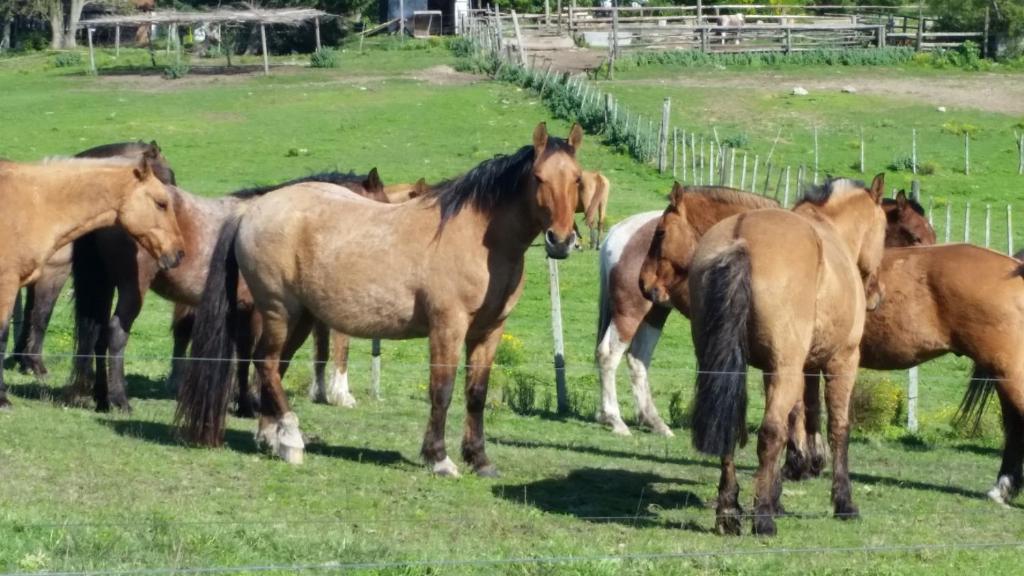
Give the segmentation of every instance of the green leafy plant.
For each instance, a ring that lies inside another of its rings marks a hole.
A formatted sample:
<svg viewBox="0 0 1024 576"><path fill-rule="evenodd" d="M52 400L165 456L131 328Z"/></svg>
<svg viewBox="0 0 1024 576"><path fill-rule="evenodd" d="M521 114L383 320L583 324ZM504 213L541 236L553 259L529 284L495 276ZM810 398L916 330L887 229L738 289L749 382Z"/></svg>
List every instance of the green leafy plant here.
<svg viewBox="0 0 1024 576"><path fill-rule="evenodd" d="M54 66L58 68L75 67L82 65L82 55L78 52L70 51L68 52L60 52L55 55L53 61Z"/></svg>
<svg viewBox="0 0 1024 576"><path fill-rule="evenodd" d="M337 50L326 48L317 51L312 54L310 58L310 66L314 68L336 68L339 64L339 55Z"/></svg>
<svg viewBox="0 0 1024 576"><path fill-rule="evenodd" d="M861 379L856 383L851 400L851 422L857 430L865 432L881 432L888 427L900 424L900 418L904 411L905 397L904 390L887 377Z"/></svg>
<svg viewBox="0 0 1024 576"><path fill-rule="evenodd" d="M164 69L164 77L168 79L179 79L185 77L189 72L189 66L183 62L177 62L169 65Z"/></svg>

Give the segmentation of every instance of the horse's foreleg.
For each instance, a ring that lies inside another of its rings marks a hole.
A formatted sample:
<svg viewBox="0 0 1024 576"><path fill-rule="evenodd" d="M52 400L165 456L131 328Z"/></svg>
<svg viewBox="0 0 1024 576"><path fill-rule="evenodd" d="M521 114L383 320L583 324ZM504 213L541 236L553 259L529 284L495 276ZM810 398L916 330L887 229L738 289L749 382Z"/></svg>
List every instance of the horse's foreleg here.
<svg viewBox="0 0 1024 576"><path fill-rule="evenodd" d="M996 372L996 376L1000 378L997 387L1001 408L1004 431L1004 446L1001 465L996 484L987 494L991 499L1005 506L1020 490L1022 483L1022 463L1024 463L1024 374Z"/></svg>
<svg viewBox="0 0 1024 576"><path fill-rule="evenodd" d="M467 358L465 395L466 395L466 415L462 448L463 459L472 466L475 472L481 476L497 476L497 470L489 460L485 452L484 441L484 414L490 373L497 348L500 342L503 331L503 325L499 325L482 337L468 339L466 344Z"/></svg>
<svg viewBox="0 0 1024 576"><path fill-rule="evenodd" d="M172 319L172 331L173 343L170 375L167 380L167 389L173 392L177 390L184 375L188 360L186 356L191 337L193 327L195 323L195 310L190 306L176 302L174 307Z"/></svg>
<svg viewBox="0 0 1024 576"><path fill-rule="evenodd" d="M328 361L330 342L330 330L324 323L317 321L313 327L314 345L313 378L308 393L309 400L315 403L326 403L326 391L325 372Z"/></svg>
<svg viewBox="0 0 1024 576"><path fill-rule="evenodd" d="M30 372L38 378L42 378L48 373L42 358L44 339L55 305L70 274L70 263L62 265L48 264L44 275L29 289L25 316L28 323L23 328L20 338L22 358L21 368L24 373Z"/></svg>
<svg viewBox="0 0 1024 576"><path fill-rule="evenodd" d="M739 502L739 486L737 480L733 453L721 458L721 472L716 510L716 531L721 535L741 535L741 519L743 512Z"/></svg>
<svg viewBox="0 0 1024 576"><path fill-rule="evenodd" d="M6 354L7 343L15 301L21 286L17 278L2 278L0 282L0 410L8 410L12 407L7 395L7 390L4 378L2 363Z"/></svg>
<svg viewBox="0 0 1024 576"><path fill-rule="evenodd" d="M131 327L141 311L145 287L141 287L137 290L119 290L118 302L114 315L110 318L107 331L109 347L109 372L107 398L109 405L130 413L131 409L126 393L125 382L124 352L130 335Z"/></svg>
<svg viewBox="0 0 1024 576"><path fill-rule="evenodd" d="M849 428L849 406L856 377L860 357L859 348L855 347L851 351L835 355L826 367L826 398L828 409L829 440L833 455L833 467L832 500L836 517L840 519L853 519L859 517L859 512L852 500L852 490L849 477L848 452Z"/></svg>
<svg viewBox="0 0 1024 576"><path fill-rule="evenodd" d="M661 335L663 326L669 312L667 308L656 307L649 312L632 339L627 357L627 362L630 369L632 389L635 397L638 423L649 427L654 432L667 437L674 437L673 433L660 416L654 403L649 378L649 372L654 350Z"/></svg>
<svg viewBox="0 0 1024 576"><path fill-rule="evenodd" d="M611 426L613 433L621 435L629 435L630 431L621 417L617 396L616 383L616 372L623 355L629 347L631 340L625 340L619 333L614 321L611 321L596 349L596 363L599 371L602 395L601 405L595 419L600 423Z"/></svg>
<svg viewBox="0 0 1024 576"><path fill-rule="evenodd" d="M436 319L429 338L430 354L430 383L429 394L431 405L430 415L421 450L421 454L428 467L436 474L443 476L459 476L458 469L447 455L445 443L445 429L447 412L450 404L456 370L459 359L459 353L465 337L465 323L452 319L440 319Z"/></svg>
<svg viewBox="0 0 1024 576"><path fill-rule="evenodd" d="M804 384L801 365L781 366L765 377L766 404L764 417L758 436L758 451L759 467L755 477L754 514L753 533L761 535L774 535L776 531L774 516L781 512L781 477L778 470L779 457L786 442L787 423L790 412L801 398Z"/></svg>
<svg viewBox="0 0 1024 576"><path fill-rule="evenodd" d="M348 370L348 365L350 342L349 336L336 331L331 331L331 353L335 367L326 396L327 402L332 405L352 408L356 405L356 400L349 389ZM379 350L379 343L377 349Z"/></svg>
<svg viewBox="0 0 1024 576"><path fill-rule="evenodd" d="M298 418L291 410L281 383L282 374L291 355L305 339L311 327L311 319L293 319L285 309L266 311L262 315L262 334L254 356L261 385L261 415L256 436L257 444L266 445L275 455L292 464L301 464L304 456L304 442L301 435Z"/></svg>
<svg viewBox="0 0 1024 576"><path fill-rule="evenodd" d="M235 355L237 390L237 416L244 418L254 418L257 414L260 403L257 387L249 381L249 369L252 362L254 345L259 324L259 315L251 309L238 311L238 326Z"/></svg>

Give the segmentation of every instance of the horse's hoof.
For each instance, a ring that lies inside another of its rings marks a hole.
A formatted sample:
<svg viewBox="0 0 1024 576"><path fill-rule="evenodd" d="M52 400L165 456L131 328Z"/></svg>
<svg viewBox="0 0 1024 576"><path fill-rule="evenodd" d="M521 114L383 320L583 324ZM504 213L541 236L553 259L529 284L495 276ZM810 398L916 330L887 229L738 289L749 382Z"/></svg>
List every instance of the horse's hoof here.
<svg viewBox="0 0 1024 576"><path fill-rule="evenodd" d="M776 525L772 515L770 514L759 513L754 516L752 531L754 535L770 537L775 536L777 533Z"/></svg>
<svg viewBox="0 0 1024 576"><path fill-rule="evenodd" d="M326 402L334 406L346 408L354 408L357 403L355 397L349 393L345 392L340 394L334 393L330 394Z"/></svg>
<svg viewBox="0 0 1024 576"><path fill-rule="evenodd" d="M299 427L299 421L296 415L292 412L287 412L281 418L277 424L277 445L275 448L275 454L289 464L302 464L304 455L304 449L305 445Z"/></svg>
<svg viewBox="0 0 1024 576"><path fill-rule="evenodd" d="M279 444L275 454L281 459L290 464L295 465L299 465L303 464L304 456L304 447L295 447Z"/></svg>
<svg viewBox="0 0 1024 576"><path fill-rule="evenodd" d="M1015 494L1012 481L1008 476L1000 476L996 484L991 490L986 493L988 497L995 502L1005 507L1009 507L1009 503Z"/></svg>
<svg viewBox="0 0 1024 576"><path fill-rule="evenodd" d="M667 425L662 422L659 422L651 427L652 431L656 434L660 435L664 437L671 438L675 436L671 429Z"/></svg>
<svg viewBox="0 0 1024 576"><path fill-rule="evenodd" d="M835 518L843 521L860 519L858 507L852 503L844 503L842 504L836 504L834 514Z"/></svg>
<svg viewBox="0 0 1024 576"><path fill-rule="evenodd" d="M485 465L475 468L474 471L477 476L484 478L496 478L500 477L500 473L496 466L490 463L485 464Z"/></svg>
<svg viewBox="0 0 1024 576"><path fill-rule="evenodd" d="M717 533L722 536L740 536L742 531L740 517L741 512L736 509L731 509L724 511L719 511L716 516L716 524L715 528Z"/></svg>
<svg viewBox="0 0 1024 576"><path fill-rule="evenodd" d="M444 460L434 463L431 470L434 475L445 477L452 477L456 478L460 476L457 466L452 461L447 455Z"/></svg>

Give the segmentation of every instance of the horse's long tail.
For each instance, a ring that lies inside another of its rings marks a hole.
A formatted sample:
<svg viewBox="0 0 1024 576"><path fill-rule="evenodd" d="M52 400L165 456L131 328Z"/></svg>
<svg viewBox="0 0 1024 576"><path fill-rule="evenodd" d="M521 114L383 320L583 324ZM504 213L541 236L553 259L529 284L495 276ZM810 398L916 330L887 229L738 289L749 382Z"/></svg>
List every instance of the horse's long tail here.
<svg viewBox="0 0 1024 576"><path fill-rule="evenodd" d="M973 434L980 428L981 421L992 394L995 390L998 380L990 373L976 364L969 384L956 414L953 420L953 424L958 427L969 426Z"/></svg>
<svg viewBox="0 0 1024 576"><path fill-rule="evenodd" d="M80 237L73 242L72 251L72 276L73 282L75 330L74 329L75 351L69 382L71 389L80 393L86 392L85 388L94 375L92 367L93 355L103 327L110 321L115 288L113 280L107 272L95 233L90 233Z"/></svg>
<svg viewBox="0 0 1024 576"><path fill-rule="evenodd" d="M751 270L749 254L745 242L737 242L717 256L705 272L704 285L699 293L699 307L703 315L695 339L699 369L693 415L693 440L695 448L703 453L722 456L732 453L737 442L745 443L747 395L746 382L748 335L748 321L751 304Z"/></svg>
<svg viewBox="0 0 1024 576"><path fill-rule="evenodd" d="M608 244L608 238L606 237L605 242L601 243L599 250L599 285L597 345L599 346L611 322L611 301L610 288L609 284L610 280L611 264L609 260L611 256Z"/></svg>
<svg viewBox="0 0 1024 576"><path fill-rule="evenodd" d="M237 292L239 273L234 245L241 219L240 215L233 215L226 220L221 229L213 253L201 304L196 313L192 336L192 351L178 394L178 404L175 419L185 440L203 445L218 446L223 439L227 408L232 385L234 365L232 358L235 351L238 332Z"/></svg>

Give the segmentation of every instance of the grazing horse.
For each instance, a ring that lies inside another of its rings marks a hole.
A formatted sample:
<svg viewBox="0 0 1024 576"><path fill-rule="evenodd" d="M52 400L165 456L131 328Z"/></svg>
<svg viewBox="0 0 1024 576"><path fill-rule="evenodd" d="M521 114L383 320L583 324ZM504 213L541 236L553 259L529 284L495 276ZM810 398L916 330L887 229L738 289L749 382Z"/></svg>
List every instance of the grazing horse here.
<svg viewBox="0 0 1024 576"><path fill-rule="evenodd" d="M620 415L615 385L615 375L623 354L626 354L636 406L638 423L666 436L674 435L658 414L653 399L648 374L653 354L670 308L653 305L641 291L637 282L642 264L653 239L661 211L637 214L624 220L611 229L601 249L598 346L595 355L601 381L602 401L596 420L610 426L615 434L629 435L629 430ZM724 187L682 187L677 184L673 191L676 203L692 230L692 236L679 236L690 245L679 247L679 260L662 271L668 279L679 274L667 288L682 314L688 315L687 270L700 235L721 219L743 211L780 206L774 200ZM924 209L901 191L895 199L884 199L882 206L887 218L886 245L934 244L936 235L924 216ZM653 277L646 282L654 283Z"/></svg>
<svg viewBox="0 0 1024 576"><path fill-rule="evenodd" d="M219 239L194 333L193 358L219 358L231 353L234 335L235 285L241 274L252 292L255 307L263 317L263 329L255 354L262 386L261 416L256 437L289 463L302 462L304 447L296 415L291 411L281 385L280 372L307 336L315 320L352 336L399 339L429 336L431 413L420 453L436 475L459 475L445 448L445 423L462 345L466 348L466 411L462 455L478 475L493 475L496 471L484 449L483 418L489 374L506 319L522 293L526 250L542 232L548 257L567 258L574 239L572 227L581 170L575 158L583 137L580 125L574 125L567 140L550 137L543 122L534 130L533 143L510 155L487 160L459 178L431 187L425 195L399 205L385 205L337 192L332 185L301 184L258 199L245 213L226 222ZM230 363L200 361L190 363L179 394L178 418L185 438L207 445L218 445L223 437L226 401L230 388Z"/></svg>
<svg viewBox="0 0 1024 576"><path fill-rule="evenodd" d="M741 513L733 457L736 444L746 440L746 372L748 363L764 370L766 405L758 441L759 467L755 477L753 532L767 536L775 533L774 515L781 513L781 479L776 466L786 440L787 418L804 393L804 372L825 373L830 437L833 453L832 501L837 518L853 518L858 513L852 499L847 459L849 401L858 366L860 342L866 311L876 308L883 294L877 273L882 259L886 221L881 205L885 177L879 174L869 190L860 181L832 180L808 193L792 211L769 209L742 213L719 222L704 234L692 259L688 279L691 326L699 368L693 414L693 440L698 451L722 457L722 468L715 529L724 534L738 534ZM640 277L657 279L651 284L645 282L642 289L657 300L666 299L665 278L649 271L682 259L678 252L690 230L676 206L671 204L660 221Z"/></svg>
<svg viewBox="0 0 1024 576"><path fill-rule="evenodd" d="M600 376L602 400L597 416L599 422L609 425L616 434L628 435L629 431L620 414L617 396L615 374L624 353L627 357L638 422L665 436L674 435L658 413L652 398L648 374L653 352L671 309L668 305L653 305L640 290L640 271L651 244L662 211L636 214L613 226L601 246L598 336L595 357ZM671 193L672 203L683 217L679 221L688 228L688 234L679 236L686 244L679 247L678 254L680 258L668 272L687 269L700 237L717 222L738 213L761 208L777 208L779 204L771 199L727 187L683 187L676 183ZM682 304L680 310L688 314L685 276L678 279L668 288Z"/></svg>
<svg viewBox="0 0 1024 576"><path fill-rule="evenodd" d="M167 187L189 256L174 270L162 270L146 252L139 249L134 239L117 228L102 228L75 240L72 263L75 290L76 354L68 392L71 399L88 395L91 388L97 411L108 411L112 406L130 412L130 406L125 389L124 353L133 324L140 313L145 295L151 289L164 298L183 306L197 306L201 299L214 244L223 222L245 203L276 189L303 181L318 181L343 183L380 201L387 201L377 174L375 169L367 177L333 172L311 175L281 184L247 189L219 198L202 198L175 187ZM192 321L187 307L175 310L173 329L174 341L171 381L172 385L181 374L181 362L186 350ZM239 413L251 416L255 411L255 397L247 392L247 367L242 366L239 375ZM240 343L240 357L249 357L252 345L244 337ZM259 329L256 323L250 330Z"/></svg>
<svg viewBox="0 0 1024 576"><path fill-rule="evenodd" d="M48 374L42 358L44 338L55 304L71 272L72 245L68 244L55 252L46 263L38 279L26 287L26 294L21 331L16 336L13 358L23 374L33 373L38 379ZM152 169L156 177L164 183L172 185L176 183L174 173L156 142L148 143L138 141L101 145L76 154L76 158L107 158L119 156L138 158L152 149L157 154L152 162Z"/></svg>
<svg viewBox="0 0 1024 576"><path fill-rule="evenodd" d="M4 208L0 218L0 359L4 354L12 309L20 287L38 281L46 264L57 250L94 229L117 224L140 243L162 268L169 269L177 265L184 255L183 242L167 188L155 175L153 167L159 152L151 149L137 159L119 157L110 159L54 159L37 164L0 162L0 203ZM0 369L0 408L10 407Z"/></svg>

